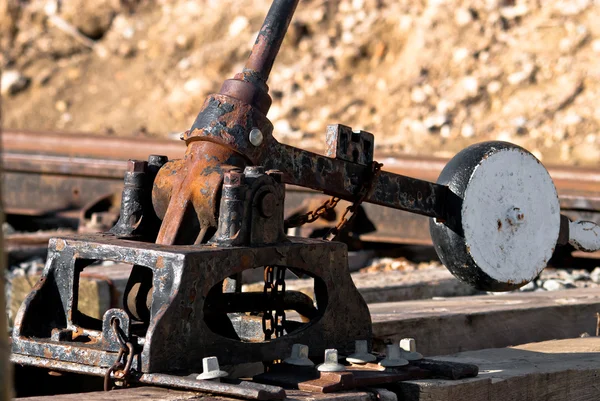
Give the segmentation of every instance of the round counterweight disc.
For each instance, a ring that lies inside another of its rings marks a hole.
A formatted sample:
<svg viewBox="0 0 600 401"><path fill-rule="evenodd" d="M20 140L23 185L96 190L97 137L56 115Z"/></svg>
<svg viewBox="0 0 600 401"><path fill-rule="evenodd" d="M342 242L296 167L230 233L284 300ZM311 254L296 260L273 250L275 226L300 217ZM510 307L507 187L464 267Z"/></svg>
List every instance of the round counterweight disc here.
<svg viewBox="0 0 600 401"><path fill-rule="evenodd" d="M531 153L513 144L502 142L485 142L467 148L455 156L442 171L437 183L448 186L452 193L447 202L448 219L444 223L431 219L430 230L436 251L442 262L455 276L479 289L489 291L506 291L518 288L533 280L546 266L554 251L560 230L560 205L554 184L546 169Z"/></svg>

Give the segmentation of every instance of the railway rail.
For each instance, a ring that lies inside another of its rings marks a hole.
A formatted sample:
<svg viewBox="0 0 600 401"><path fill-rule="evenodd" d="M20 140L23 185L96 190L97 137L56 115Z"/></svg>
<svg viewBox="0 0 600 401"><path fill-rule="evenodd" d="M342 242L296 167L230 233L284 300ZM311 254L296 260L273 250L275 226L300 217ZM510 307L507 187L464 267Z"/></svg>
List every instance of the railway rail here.
<svg viewBox="0 0 600 401"><path fill-rule="evenodd" d="M172 159L182 157L185 150L184 143L173 140L100 136L72 133L13 130L4 130L2 137L4 175L3 180L3 199L8 221L24 231L53 228L63 225L82 231L95 231L105 229L114 223L118 215L120 196L128 159L143 158L148 154L158 151ZM431 245L427 217L370 204L363 204L361 212L354 223L351 240L392 244ZM562 212L573 219L583 219L600 223L600 172L596 169L560 166L549 166L548 170L557 186ZM434 182L448 160L444 158L398 155L392 156L378 155L388 171ZM286 217L302 213L319 205L326 197L307 188L288 186L286 201ZM21 233L6 237L9 252L25 251L29 248L47 245L48 235L38 233L29 235ZM310 236L333 227L338 217L334 212L312 224L294 230L296 235ZM589 254L574 252L576 257L599 258L599 252ZM338 210L345 209L343 203Z"/></svg>

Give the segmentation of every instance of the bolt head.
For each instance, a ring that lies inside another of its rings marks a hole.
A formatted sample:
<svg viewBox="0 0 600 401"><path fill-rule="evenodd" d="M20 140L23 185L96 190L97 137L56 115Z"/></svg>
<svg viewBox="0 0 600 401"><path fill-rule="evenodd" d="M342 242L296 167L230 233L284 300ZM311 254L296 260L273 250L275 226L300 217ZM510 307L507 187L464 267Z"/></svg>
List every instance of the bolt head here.
<svg viewBox="0 0 600 401"><path fill-rule="evenodd" d="M262 144L264 137L262 132L257 128L254 128L250 131L249 136L249 140L251 144L255 146L259 146Z"/></svg>
<svg viewBox="0 0 600 401"><path fill-rule="evenodd" d="M263 166L246 166L244 170L244 174L250 176L256 176L261 175L265 173L265 170Z"/></svg>
<svg viewBox="0 0 600 401"><path fill-rule="evenodd" d="M324 363L317 366L317 369L322 372L330 372L345 371L346 367L338 363L338 353L337 349L326 349L325 354Z"/></svg>
<svg viewBox="0 0 600 401"><path fill-rule="evenodd" d="M314 364L308 357L309 351L309 347L305 345L301 344L293 344L292 349L291 356L285 359L284 363L291 365L300 366L314 366Z"/></svg>
<svg viewBox="0 0 600 401"><path fill-rule="evenodd" d="M373 355L368 352L368 342L365 340L355 340L355 353L347 357L346 360L351 363L356 364L364 364L375 361L377 358Z"/></svg>
<svg viewBox="0 0 600 401"><path fill-rule="evenodd" d="M203 373L197 376L197 380L210 380L228 376L227 372L221 370L219 365L218 358L213 356L214 357L207 357L202 359L203 365Z"/></svg>
<svg viewBox="0 0 600 401"><path fill-rule="evenodd" d="M368 342L365 340L356 340L355 343L355 353L367 353L368 351Z"/></svg>
<svg viewBox="0 0 600 401"><path fill-rule="evenodd" d="M299 358L308 358L309 351L309 347L305 345L301 344L293 344L292 349L292 357Z"/></svg>
<svg viewBox="0 0 600 401"><path fill-rule="evenodd" d="M241 170L236 168L231 170L224 173L224 183L225 185L236 186L240 186L244 184L244 174Z"/></svg>
<svg viewBox="0 0 600 401"><path fill-rule="evenodd" d="M150 155L148 158L148 164L152 166L156 166L161 167L168 162L168 157L163 155Z"/></svg>
<svg viewBox="0 0 600 401"><path fill-rule="evenodd" d="M338 353L337 349L326 349L325 351L325 355L324 362L327 363L337 363L338 361Z"/></svg>
<svg viewBox="0 0 600 401"><path fill-rule="evenodd" d="M400 348L398 344L391 344L386 346L386 356L383 360L379 362L379 365L385 367L395 367L404 366L410 363L405 359L401 357L401 352Z"/></svg>
<svg viewBox="0 0 600 401"><path fill-rule="evenodd" d="M127 171L130 172L144 172L147 168L148 163L147 161L135 160L130 159L127 163Z"/></svg>
<svg viewBox="0 0 600 401"><path fill-rule="evenodd" d="M408 352L416 352L416 343L414 339L412 338L405 338L400 341L400 348Z"/></svg>
<svg viewBox="0 0 600 401"><path fill-rule="evenodd" d="M512 207L507 213L507 219L508 223L512 226L520 225L524 222L525 216L524 212L519 208L517 207Z"/></svg>

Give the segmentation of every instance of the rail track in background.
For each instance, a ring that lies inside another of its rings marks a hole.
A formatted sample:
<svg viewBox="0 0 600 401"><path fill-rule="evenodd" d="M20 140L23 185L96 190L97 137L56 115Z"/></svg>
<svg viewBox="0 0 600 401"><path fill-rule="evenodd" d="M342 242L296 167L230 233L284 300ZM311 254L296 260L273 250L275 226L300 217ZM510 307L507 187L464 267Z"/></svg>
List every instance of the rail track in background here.
<svg viewBox="0 0 600 401"><path fill-rule="evenodd" d="M2 133L3 198L6 221L19 232L5 236L6 251L18 258L20 254L28 255L33 249L43 249L56 229L87 231L101 231L112 225L118 216L121 189L128 159L147 159L148 155L155 153L167 155L170 159L181 158L185 150L185 143L172 140L87 135L74 133L13 130L7 129ZM346 239L356 247L368 247L375 244L431 246L428 218L372 204L364 204L352 228L353 236ZM591 168L547 166L557 188L562 212L573 219L583 219L600 223L600 172ZM389 156L378 154L378 160L384 164L384 169L399 174L435 182L440 172L448 160L443 158L400 155ZM286 201L286 217L312 209L320 204L327 196L305 188L288 186ZM338 216L332 215L296 230L295 235L310 236L326 230L335 225ZM599 259L600 253L586 254L567 250L562 254L584 259ZM337 207L343 211L344 204Z"/></svg>

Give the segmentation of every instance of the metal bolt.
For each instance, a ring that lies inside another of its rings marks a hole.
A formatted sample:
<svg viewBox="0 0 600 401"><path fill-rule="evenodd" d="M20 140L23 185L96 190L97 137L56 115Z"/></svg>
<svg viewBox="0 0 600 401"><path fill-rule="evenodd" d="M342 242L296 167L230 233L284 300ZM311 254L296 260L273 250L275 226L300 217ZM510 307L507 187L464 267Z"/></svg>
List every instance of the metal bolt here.
<svg viewBox="0 0 600 401"><path fill-rule="evenodd" d="M277 202L276 196L270 192L262 196L259 206L260 212L263 216L267 218L273 216Z"/></svg>
<svg viewBox="0 0 600 401"><path fill-rule="evenodd" d="M322 372L337 372L346 370L345 366L338 363L338 353L337 349L326 349L325 354L324 363L317 366L317 369Z"/></svg>
<svg viewBox="0 0 600 401"><path fill-rule="evenodd" d="M250 131L249 136L249 140L251 144L255 146L259 146L262 144L264 137L263 138L263 134L258 128L254 128Z"/></svg>
<svg viewBox="0 0 600 401"><path fill-rule="evenodd" d="M513 226L515 225L519 225L523 223L525 216L521 209L517 207L514 207L509 210L507 214L507 218L506 218L509 224Z"/></svg>
<svg viewBox="0 0 600 401"><path fill-rule="evenodd" d="M203 367L203 373L198 375L196 378L198 380L210 380L228 376L227 372L220 370L219 362L217 357L207 357L202 359Z"/></svg>
<svg viewBox="0 0 600 401"><path fill-rule="evenodd" d="M375 361L376 357L368 352L368 342L365 340L355 340L355 353L347 357L346 360L354 364L364 364Z"/></svg>
<svg viewBox="0 0 600 401"><path fill-rule="evenodd" d="M401 352L400 348L398 344L391 344L386 346L386 356L379 364L380 366L387 367L396 367L408 365L409 361L401 357Z"/></svg>
<svg viewBox="0 0 600 401"><path fill-rule="evenodd" d="M256 176L261 175L265 173L265 170L263 166L246 166L244 170L244 174L250 176Z"/></svg>
<svg viewBox="0 0 600 401"><path fill-rule="evenodd" d="M148 158L148 164L151 166L156 166L160 168L161 167L168 162L168 157L163 155L150 155Z"/></svg>
<svg viewBox="0 0 600 401"><path fill-rule="evenodd" d="M290 365L301 366L314 366L314 363L308 358L309 348L308 346L301 344L293 344L292 349L291 356L283 361L285 363Z"/></svg>
<svg viewBox="0 0 600 401"><path fill-rule="evenodd" d="M127 171L130 172L144 172L147 168L148 162L146 161L134 160L130 159L127 163Z"/></svg>
<svg viewBox="0 0 600 401"><path fill-rule="evenodd" d="M241 169L235 168L224 173L224 183L225 185L236 186L240 186L244 184L244 175Z"/></svg>
<svg viewBox="0 0 600 401"><path fill-rule="evenodd" d="M417 352L416 351L416 341L412 338L405 338L400 341L401 357L409 361L419 360L423 359L423 355Z"/></svg>

